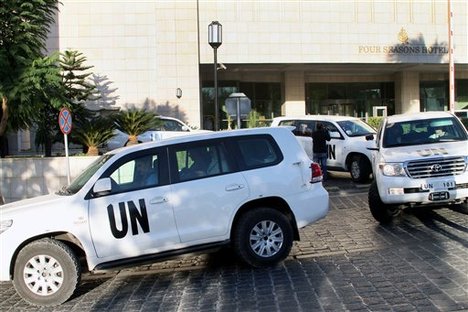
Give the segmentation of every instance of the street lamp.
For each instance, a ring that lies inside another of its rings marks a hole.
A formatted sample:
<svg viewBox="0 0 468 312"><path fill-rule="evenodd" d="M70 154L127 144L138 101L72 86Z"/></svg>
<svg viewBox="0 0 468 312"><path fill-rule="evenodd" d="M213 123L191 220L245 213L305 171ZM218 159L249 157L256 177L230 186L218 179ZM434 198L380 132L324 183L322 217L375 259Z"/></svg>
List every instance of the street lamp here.
<svg viewBox="0 0 468 312"><path fill-rule="evenodd" d="M215 117L214 125L215 127L215 131L219 130L218 93L217 70L218 70L217 65L217 49L222 43L222 25L217 21L212 21L208 26L208 42L213 49L214 53L214 89Z"/></svg>

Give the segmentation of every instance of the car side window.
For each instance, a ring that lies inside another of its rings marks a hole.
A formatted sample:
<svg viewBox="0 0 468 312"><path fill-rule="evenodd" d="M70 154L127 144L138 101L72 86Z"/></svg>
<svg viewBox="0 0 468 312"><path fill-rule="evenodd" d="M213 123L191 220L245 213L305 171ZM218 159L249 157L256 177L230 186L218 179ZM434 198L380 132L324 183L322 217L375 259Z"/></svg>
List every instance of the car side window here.
<svg viewBox="0 0 468 312"><path fill-rule="evenodd" d="M164 120L164 124L163 125L162 130L167 131L183 131L183 125L173 120Z"/></svg>
<svg viewBox="0 0 468 312"><path fill-rule="evenodd" d="M281 151L274 140L269 136L252 136L250 137L246 136L236 140L237 145L240 154L244 169L252 169L262 167L271 166L276 164L280 162L283 158Z"/></svg>
<svg viewBox="0 0 468 312"><path fill-rule="evenodd" d="M336 139L343 139L343 137L336 126L333 124L329 122L324 121L322 122L321 122L324 126L329 132L331 138Z"/></svg>
<svg viewBox="0 0 468 312"><path fill-rule="evenodd" d="M110 177L113 185L112 189L112 193L126 191L131 191L150 187L154 187L160 184L160 158L158 154L153 154L149 155L146 155L130 159L123 163L110 174Z"/></svg>
<svg viewBox="0 0 468 312"><path fill-rule="evenodd" d="M224 144L219 141L208 141L202 143L186 145L181 145L174 149L178 178L179 181L185 181L228 173L233 171L227 159L227 153Z"/></svg>

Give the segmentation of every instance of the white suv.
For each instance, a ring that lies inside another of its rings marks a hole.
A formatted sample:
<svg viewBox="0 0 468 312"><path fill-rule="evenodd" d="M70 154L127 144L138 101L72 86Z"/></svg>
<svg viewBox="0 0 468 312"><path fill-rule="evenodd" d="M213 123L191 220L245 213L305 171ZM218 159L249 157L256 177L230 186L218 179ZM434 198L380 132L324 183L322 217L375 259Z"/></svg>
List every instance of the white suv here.
<svg viewBox="0 0 468 312"><path fill-rule="evenodd" d="M367 148L372 147L372 143L366 140L366 136L373 135L377 132L373 128L358 118L345 116L321 115L304 115L306 116L288 117L277 117L273 119L271 126L294 126L293 131L311 159L313 158L311 133L315 130L318 123L322 123L329 131L331 139L328 143L328 157L327 164L328 170L335 171L349 171L353 180L357 182L364 182L368 180L372 172L371 161L371 153Z"/></svg>
<svg viewBox="0 0 468 312"><path fill-rule="evenodd" d="M452 205L468 213L468 133L457 117L447 112L429 112L389 116L382 123L377 135L376 146L373 150L374 181L369 188L369 209L376 220L382 223L388 223L405 207L419 206L423 207Z"/></svg>
<svg viewBox="0 0 468 312"><path fill-rule="evenodd" d="M284 128L259 128L253 129L215 132L146 143L110 152L100 157L67 187L57 193L0 206L0 281L12 280L17 292L26 300L34 305L50 306L62 303L72 295L79 281L82 270L101 270L150 262L170 256L224 246L230 244L243 261L255 267L270 265L283 260L289 253L294 239L299 241L299 229L326 216L329 206L328 194L322 185L321 169L310 160L290 131Z"/></svg>

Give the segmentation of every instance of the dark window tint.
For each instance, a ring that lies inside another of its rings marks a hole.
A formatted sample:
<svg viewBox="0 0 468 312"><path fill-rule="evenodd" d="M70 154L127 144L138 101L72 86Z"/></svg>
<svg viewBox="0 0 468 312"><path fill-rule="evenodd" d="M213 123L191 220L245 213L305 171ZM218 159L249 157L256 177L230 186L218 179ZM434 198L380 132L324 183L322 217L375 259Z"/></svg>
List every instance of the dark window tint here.
<svg viewBox="0 0 468 312"><path fill-rule="evenodd" d="M227 153L224 144L219 141L204 141L196 144L180 145L173 149L174 157L179 181L185 181L228 173L232 171L232 167L227 160Z"/></svg>
<svg viewBox="0 0 468 312"><path fill-rule="evenodd" d="M264 136L248 136L239 138L235 141L239 151L241 158L241 162L245 170L246 169L250 169L274 165L280 162L283 158L281 151L271 136L264 135Z"/></svg>

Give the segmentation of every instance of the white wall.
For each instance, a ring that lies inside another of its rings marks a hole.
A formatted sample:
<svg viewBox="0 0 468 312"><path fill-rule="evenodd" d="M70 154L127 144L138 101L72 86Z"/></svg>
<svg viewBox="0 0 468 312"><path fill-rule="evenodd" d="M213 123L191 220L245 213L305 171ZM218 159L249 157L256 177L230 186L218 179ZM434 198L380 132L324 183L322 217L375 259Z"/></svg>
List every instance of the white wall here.
<svg viewBox="0 0 468 312"><path fill-rule="evenodd" d="M51 157L49 158L10 158L0 159L0 189L6 203L47 194L57 191L67 184L66 157ZM79 156L81 157L70 157L70 171L72 179L80 174L90 163L94 161L97 157Z"/></svg>

